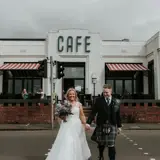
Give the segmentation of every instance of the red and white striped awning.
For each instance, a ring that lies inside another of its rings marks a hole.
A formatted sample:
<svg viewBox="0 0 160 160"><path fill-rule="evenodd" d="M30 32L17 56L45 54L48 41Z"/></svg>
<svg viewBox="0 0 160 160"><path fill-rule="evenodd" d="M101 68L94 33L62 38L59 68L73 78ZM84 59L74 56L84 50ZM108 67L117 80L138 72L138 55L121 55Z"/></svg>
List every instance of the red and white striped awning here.
<svg viewBox="0 0 160 160"><path fill-rule="evenodd" d="M141 64L134 63L136 64L130 63L106 63L107 66L110 71L147 71L148 69Z"/></svg>
<svg viewBox="0 0 160 160"><path fill-rule="evenodd" d="M2 65L0 65L0 70L38 70L38 69L40 66L40 64L38 63L6 63Z"/></svg>

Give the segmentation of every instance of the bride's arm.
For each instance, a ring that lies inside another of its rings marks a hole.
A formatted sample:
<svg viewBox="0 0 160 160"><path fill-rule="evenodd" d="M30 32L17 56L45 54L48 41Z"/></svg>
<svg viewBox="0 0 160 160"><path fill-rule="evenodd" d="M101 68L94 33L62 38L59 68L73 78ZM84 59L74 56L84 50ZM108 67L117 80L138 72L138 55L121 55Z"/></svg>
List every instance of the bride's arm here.
<svg viewBox="0 0 160 160"><path fill-rule="evenodd" d="M86 124L86 118L84 114L82 104L80 104L80 119L82 123L82 124Z"/></svg>
<svg viewBox="0 0 160 160"><path fill-rule="evenodd" d="M62 119L57 116L55 118L56 122L60 125L62 121Z"/></svg>

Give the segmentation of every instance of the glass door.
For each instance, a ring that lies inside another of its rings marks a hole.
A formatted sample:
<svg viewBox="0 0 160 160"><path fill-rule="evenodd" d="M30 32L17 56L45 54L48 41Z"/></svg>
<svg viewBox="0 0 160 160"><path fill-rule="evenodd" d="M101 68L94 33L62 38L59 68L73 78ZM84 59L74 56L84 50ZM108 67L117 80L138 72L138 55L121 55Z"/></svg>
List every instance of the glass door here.
<svg viewBox="0 0 160 160"><path fill-rule="evenodd" d="M64 75L62 83L62 90L63 88L62 96L62 100L64 96L64 95L66 92L68 88L72 87L76 89L78 94L78 97L84 97L85 91L85 62L65 62L64 65L65 70L64 71Z"/></svg>
<svg viewBox="0 0 160 160"><path fill-rule="evenodd" d="M84 95L85 89L85 68L83 67L78 67L74 66L72 67L65 67L64 74L65 74L63 83L64 92L66 92L67 88L73 87L74 88L81 94L82 92Z"/></svg>
<svg viewBox="0 0 160 160"><path fill-rule="evenodd" d="M84 86L84 79L76 79L75 78L74 83L75 88L79 93L84 94L85 89Z"/></svg>
<svg viewBox="0 0 160 160"><path fill-rule="evenodd" d="M64 81L64 85L63 89L64 95L66 93L69 88L74 88L74 79L69 79L65 78Z"/></svg>
<svg viewBox="0 0 160 160"><path fill-rule="evenodd" d="M66 93L66 91L70 88L75 88L80 94L84 94L84 80L82 79L72 79L64 78L63 83L63 92Z"/></svg>

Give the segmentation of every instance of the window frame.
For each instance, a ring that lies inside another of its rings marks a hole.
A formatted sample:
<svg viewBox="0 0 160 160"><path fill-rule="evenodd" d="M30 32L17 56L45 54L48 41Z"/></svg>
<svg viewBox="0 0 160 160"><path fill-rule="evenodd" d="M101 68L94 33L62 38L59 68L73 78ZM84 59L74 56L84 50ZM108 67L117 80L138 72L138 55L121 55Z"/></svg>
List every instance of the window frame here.
<svg viewBox="0 0 160 160"><path fill-rule="evenodd" d="M122 80L122 93L124 91L125 87L125 81L127 80L131 80L132 82L131 87L132 85L132 93L129 94L134 94L134 80L135 80L137 79L133 79L129 78L125 79L121 77L117 77L115 78L111 77L107 77L109 78L105 80L106 85L107 84L107 80L113 80L113 86L114 84L113 89L113 93L116 94L117 94L116 91L116 80Z"/></svg>
<svg viewBox="0 0 160 160"><path fill-rule="evenodd" d="M8 78L6 84L7 86L4 86L3 84L3 93L12 94L17 94L19 93L15 93L15 80L21 80L22 82L22 89L23 91L25 81L26 79L31 80L31 86L32 90L31 88L31 93L33 93L34 80L37 80L35 79L40 80L41 86L42 89L43 85L43 78L39 77L36 77L32 78L34 77L30 78L25 77L23 78ZM13 80L12 87L12 93L8 93L8 83L9 80ZM26 89L28 93L28 88L26 88ZM4 79L3 77L3 81L4 83Z"/></svg>

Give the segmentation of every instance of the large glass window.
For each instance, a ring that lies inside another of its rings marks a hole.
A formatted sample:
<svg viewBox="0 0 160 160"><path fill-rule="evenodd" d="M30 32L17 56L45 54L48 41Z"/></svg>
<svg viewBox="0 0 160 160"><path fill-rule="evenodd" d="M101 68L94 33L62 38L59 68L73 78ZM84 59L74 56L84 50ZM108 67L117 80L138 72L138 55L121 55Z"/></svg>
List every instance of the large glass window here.
<svg viewBox="0 0 160 160"><path fill-rule="evenodd" d="M125 83L125 91L130 92L128 93L132 94L132 80L126 80L124 81Z"/></svg>
<svg viewBox="0 0 160 160"><path fill-rule="evenodd" d="M84 67L65 67L64 74L65 74L65 78L84 78Z"/></svg>
<svg viewBox="0 0 160 160"><path fill-rule="evenodd" d="M33 93L35 93L39 91L40 88L41 90L41 79L34 79L33 82Z"/></svg>
<svg viewBox="0 0 160 160"><path fill-rule="evenodd" d="M25 79L24 82L24 88L26 89L28 93L32 93L32 80L30 79Z"/></svg>
<svg viewBox="0 0 160 160"><path fill-rule="evenodd" d="M136 80L134 80L134 94L138 93L137 92L137 90L136 87L137 89L136 84Z"/></svg>
<svg viewBox="0 0 160 160"><path fill-rule="evenodd" d="M122 82L124 81L120 80L116 80L115 83L116 81L116 94L120 94L120 96L123 92L123 83Z"/></svg>
<svg viewBox="0 0 160 160"><path fill-rule="evenodd" d="M22 78L14 79L14 78L12 79L8 79L7 81L6 88L3 88L3 92L5 93L14 94L20 94L24 88L26 89L28 93L35 93L41 89L42 87L42 79L40 78L35 78L37 79L33 78L34 79L30 78L26 79L24 78L20 79Z"/></svg>
<svg viewBox="0 0 160 160"><path fill-rule="evenodd" d="M11 79L12 80L8 80L8 92L10 95L13 91L13 80Z"/></svg>
<svg viewBox="0 0 160 160"><path fill-rule="evenodd" d="M132 81L132 79L129 80L128 78L128 80L124 79L108 79L107 81L106 79L106 84L108 84L112 85L113 94L120 94L120 95L124 93L124 91L129 93L132 94L134 90L135 93L136 91L136 80ZM133 84L132 84L134 81L134 87L133 89Z"/></svg>
<svg viewBox="0 0 160 160"><path fill-rule="evenodd" d="M20 94L21 93L23 88L22 87L22 79L15 79L15 94Z"/></svg>
<svg viewBox="0 0 160 160"><path fill-rule="evenodd" d="M107 79L106 84L108 84L112 85L112 92L114 95L114 88L115 88L114 84L114 80L108 80Z"/></svg>

